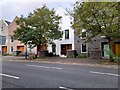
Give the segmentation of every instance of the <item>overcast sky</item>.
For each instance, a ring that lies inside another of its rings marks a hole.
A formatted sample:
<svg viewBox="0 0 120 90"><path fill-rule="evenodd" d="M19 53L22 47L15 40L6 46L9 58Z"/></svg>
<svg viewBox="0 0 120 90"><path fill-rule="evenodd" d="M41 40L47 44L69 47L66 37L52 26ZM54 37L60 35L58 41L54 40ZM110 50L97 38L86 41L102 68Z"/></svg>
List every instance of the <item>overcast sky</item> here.
<svg viewBox="0 0 120 90"><path fill-rule="evenodd" d="M10 21L12 21L13 20L15 16L26 15L31 12L36 8L38 8L44 5L45 3L47 7L51 9L51 8L55 8L55 9L59 7L60 6L68 9L72 9L73 8L73 4L77 1L75 0L0 0L0 19L4 19Z"/></svg>

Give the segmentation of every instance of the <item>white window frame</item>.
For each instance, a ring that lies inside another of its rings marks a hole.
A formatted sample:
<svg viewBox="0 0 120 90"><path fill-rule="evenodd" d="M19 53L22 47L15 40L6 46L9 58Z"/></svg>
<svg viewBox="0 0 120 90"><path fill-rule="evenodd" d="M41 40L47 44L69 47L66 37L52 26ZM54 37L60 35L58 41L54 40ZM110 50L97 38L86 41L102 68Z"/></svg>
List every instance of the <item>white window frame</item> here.
<svg viewBox="0 0 120 90"><path fill-rule="evenodd" d="M81 46L81 53L88 53L88 44L86 43L82 43ZM85 44L86 44L86 52L83 52L82 49L82 45Z"/></svg>

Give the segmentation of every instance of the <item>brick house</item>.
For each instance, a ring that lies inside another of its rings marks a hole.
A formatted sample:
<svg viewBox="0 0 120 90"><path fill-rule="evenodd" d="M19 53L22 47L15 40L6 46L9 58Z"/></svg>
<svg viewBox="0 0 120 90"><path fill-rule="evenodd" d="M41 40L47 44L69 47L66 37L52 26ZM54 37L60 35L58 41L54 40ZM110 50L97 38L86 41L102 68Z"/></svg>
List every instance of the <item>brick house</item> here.
<svg viewBox="0 0 120 90"><path fill-rule="evenodd" d="M8 43L7 44L9 45L8 49L8 53L11 54L13 54L14 51L22 51L24 54L26 46L24 44L17 40L14 40L13 37L14 32L12 32L16 30L18 26L17 27L16 21L19 17L16 16L13 20L8 27L8 37L9 35L8 39ZM28 44L27 47L28 52L32 52L36 54L36 50L37 52L36 48L30 49L32 48L29 48Z"/></svg>
<svg viewBox="0 0 120 90"><path fill-rule="evenodd" d="M85 39L85 37L84 39L85 35L76 35L74 39L75 39L75 50L76 50L78 54L83 53L87 55L88 57L95 58L107 58L108 59L109 58L109 54L105 52L108 51L109 51L109 47L108 42L105 38L106 37L102 36L99 35L93 38L92 37L92 41L88 43L84 43ZM120 56L120 41L116 41L115 43L114 41L113 47L114 48L112 48L115 55Z"/></svg>
<svg viewBox="0 0 120 90"><path fill-rule="evenodd" d="M0 53L2 48L2 54L5 54L3 55L7 54L8 50L8 46L9 47L7 43L8 43L8 27L10 23L9 21L4 20L0 20Z"/></svg>

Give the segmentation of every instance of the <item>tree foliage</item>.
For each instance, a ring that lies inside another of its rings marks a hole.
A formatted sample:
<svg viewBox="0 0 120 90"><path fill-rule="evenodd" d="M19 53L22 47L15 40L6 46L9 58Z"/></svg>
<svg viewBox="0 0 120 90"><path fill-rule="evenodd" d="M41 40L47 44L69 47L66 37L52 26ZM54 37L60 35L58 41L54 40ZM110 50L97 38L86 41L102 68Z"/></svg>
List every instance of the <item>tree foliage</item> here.
<svg viewBox="0 0 120 90"><path fill-rule="evenodd" d="M60 18L57 14L56 16L54 9L50 10L45 6L41 7L43 8L39 8L33 11L33 13L28 13L30 14L26 17L21 16L20 19L19 19L16 21L18 26L19 26L14 32L14 38L17 39L23 43L32 45L33 47L43 44L51 43L54 39L58 39L62 37L62 32L58 29L60 29L59 26L59 20L61 17Z"/></svg>
<svg viewBox="0 0 120 90"><path fill-rule="evenodd" d="M76 2L75 6L74 7L74 11L73 15L74 19L72 27L76 30L77 30L78 35L80 32L81 34L82 29L85 29L88 34L86 38L87 41L91 40L91 39L97 35L100 35L105 36L108 41L110 48L111 49L112 49L112 45L114 42L115 41L120 39L120 35L119 20L118 22L119 16L119 7L118 9L119 3L117 2L85 2L79 3L81 2ZM111 59L112 61L112 57L110 57Z"/></svg>

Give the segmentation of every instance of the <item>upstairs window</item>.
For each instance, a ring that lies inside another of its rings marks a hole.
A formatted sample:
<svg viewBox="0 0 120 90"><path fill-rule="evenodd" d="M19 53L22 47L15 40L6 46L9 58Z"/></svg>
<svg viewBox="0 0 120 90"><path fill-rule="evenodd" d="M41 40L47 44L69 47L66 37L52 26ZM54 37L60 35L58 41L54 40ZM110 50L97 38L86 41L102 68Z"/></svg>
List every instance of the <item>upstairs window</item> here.
<svg viewBox="0 0 120 90"><path fill-rule="evenodd" d="M69 29L68 29L66 30L65 31L65 39L69 39Z"/></svg>
<svg viewBox="0 0 120 90"><path fill-rule="evenodd" d="M59 22L61 25L63 21L62 16L59 20Z"/></svg>
<svg viewBox="0 0 120 90"><path fill-rule="evenodd" d="M84 30L83 28L81 35L81 39L85 39L87 35L85 28Z"/></svg>
<svg viewBox="0 0 120 90"><path fill-rule="evenodd" d="M82 39L85 39L86 37L86 32L82 32Z"/></svg>

